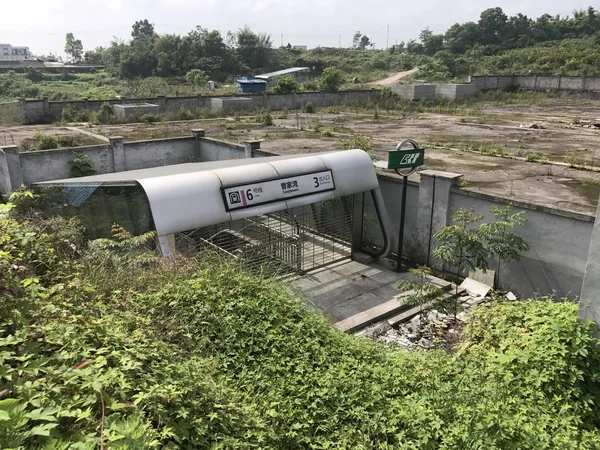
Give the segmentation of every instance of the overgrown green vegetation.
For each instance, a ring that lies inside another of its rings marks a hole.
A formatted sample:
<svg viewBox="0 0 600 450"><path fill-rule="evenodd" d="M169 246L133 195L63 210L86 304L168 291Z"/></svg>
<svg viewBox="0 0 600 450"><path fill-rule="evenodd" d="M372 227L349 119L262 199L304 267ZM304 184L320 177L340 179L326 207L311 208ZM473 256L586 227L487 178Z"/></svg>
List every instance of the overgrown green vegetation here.
<svg viewBox="0 0 600 450"><path fill-rule="evenodd" d="M154 234L134 237L118 226L113 227L114 238L85 243L81 227L75 219L43 219L28 208L41 200L19 191L0 213L0 430L0 448L106 448L129 449L170 448L301 449L305 448L520 449L592 449L600 447L599 347L588 326L577 321L575 304L535 300L479 306L454 354L392 350L337 332L322 315L311 311L276 282L250 275L238 267L203 256L203 261L158 259L149 248Z"/></svg>

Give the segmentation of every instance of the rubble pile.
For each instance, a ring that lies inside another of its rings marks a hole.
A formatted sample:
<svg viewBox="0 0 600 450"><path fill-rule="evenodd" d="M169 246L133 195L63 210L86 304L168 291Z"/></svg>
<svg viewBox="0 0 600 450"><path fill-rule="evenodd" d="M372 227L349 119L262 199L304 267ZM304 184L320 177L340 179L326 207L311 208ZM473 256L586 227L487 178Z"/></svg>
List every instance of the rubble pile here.
<svg viewBox="0 0 600 450"><path fill-rule="evenodd" d="M387 320L370 326L355 334L356 337L369 338L375 341L380 342L388 346L410 350L429 350L437 348L448 349L457 342L460 331L469 320L473 308L482 303L492 301L491 297L487 295L482 296L464 291L459 300L460 304L456 318L452 315L436 309L423 309L409 320L394 327L390 326ZM505 297L509 300L516 300L516 296L510 292Z"/></svg>

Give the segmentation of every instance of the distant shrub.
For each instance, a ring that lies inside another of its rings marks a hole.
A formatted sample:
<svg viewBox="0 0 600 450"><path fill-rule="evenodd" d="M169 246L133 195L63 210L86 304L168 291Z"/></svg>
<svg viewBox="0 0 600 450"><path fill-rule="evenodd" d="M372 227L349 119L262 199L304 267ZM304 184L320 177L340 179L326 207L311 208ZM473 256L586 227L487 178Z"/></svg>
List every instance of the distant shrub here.
<svg viewBox="0 0 600 450"><path fill-rule="evenodd" d="M526 154L526 161L531 162L535 162L539 161L541 156L539 153L535 152L530 152Z"/></svg>
<svg viewBox="0 0 600 450"><path fill-rule="evenodd" d="M40 82L44 80L45 79L44 74L42 74L39 70L33 69L28 69L26 74L25 77L31 81L34 82Z"/></svg>
<svg viewBox="0 0 600 450"><path fill-rule="evenodd" d="M97 119L100 124L111 124L116 122L116 118L113 110L110 104L105 102L101 107L100 111L97 115Z"/></svg>
<svg viewBox="0 0 600 450"><path fill-rule="evenodd" d="M344 81L344 76L342 72L338 69L334 67L329 67L324 70L320 80L320 84L322 88L328 91L337 91L343 85Z"/></svg>
<svg viewBox="0 0 600 450"><path fill-rule="evenodd" d="M88 176L96 174L96 172L93 168L90 160L88 155L82 152L77 152L76 157L71 163L71 168L70 172L73 177L79 177Z"/></svg>
<svg viewBox="0 0 600 450"><path fill-rule="evenodd" d="M307 113L312 114L316 112L316 109L313 103L309 102L305 104L304 104L302 108L303 113Z"/></svg>
<svg viewBox="0 0 600 450"><path fill-rule="evenodd" d="M161 117L157 114L147 113L148 114L144 114L139 118L140 122L147 123L152 123L159 122L161 121Z"/></svg>
<svg viewBox="0 0 600 450"><path fill-rule="evenodd" d="M278 79L276 85L273 90L276 93L282 94L285 93L291 93L299 91L299 86L295 79L291 77L287 76Z"/></svg>
<svg viewBox="0 0 600 450"><path fill-rule="evenodd" d="M268 112L264 113L260 116L260 121L263 125L268 126L272 126L274 125L274 121L272 115Z"/></svg>
<svg viewBox="0 0 600 450"><path fill-rule="evenodd" d="M65 122L86 122L90 121L90 115L91 111L86 109L75 108L69 104L68 106L64 107L62 113L62 120Z"/></svg>
<svg viewBox="0 0 600 450"><path fill-rule="evenodd" d="M361 149L367 151L372 150L375 146L372 140L368 137L360 134L352 135L349 139L341 139L340 142L344 150L355 149Z"/></svg>
<svg viewBox="0 0 600 450"><path fill-rule="evenodd" d="M59 147L59 140L57 136L39 132L35 134L36 148L42 150L55 149Z"/></svg>
<svg viewBox="0 0 600 450"><path fill-rule="evenodd" d="M209 78L207 74L203 70L197 69L191 69L185 76L185 78L188 83L197 86L203 86L208 82Z"/></svg>
<svg viewBox="0 0 600 450"><path fill-rule="evenodd" d="M323 128L321 131L321 135L325 137L332 137L334 133L332 129L330 128Z"/></svg>
<svg viewBox="0 0 600 450"><path fill-rule="evenodd" d="M196 119L196 117L192 111L182 106L176 113L175 116L175 120L182 120L187 121Z"/></svg>
<svg viewBox="0 0 600 450"><path fill-rule="evenodd" d="M303 84L303 89L310 92L313 91L318 91L319 89L319 85L317 82L313 81L308 81Z"/></svg>

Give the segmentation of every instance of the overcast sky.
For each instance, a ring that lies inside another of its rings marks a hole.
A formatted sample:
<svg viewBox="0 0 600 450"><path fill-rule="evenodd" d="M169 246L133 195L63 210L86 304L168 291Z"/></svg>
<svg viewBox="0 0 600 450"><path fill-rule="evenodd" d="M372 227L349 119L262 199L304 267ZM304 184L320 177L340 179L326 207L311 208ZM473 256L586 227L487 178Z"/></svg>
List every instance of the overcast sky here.
<svg viewBox="0 0 600 450"><path fill-rule="evenodd" d="M281 34L285 44L316 46L338 46L340 38L343 46L350 46L354 31L359 30L370 37L379 48L386 48L386 29L390 23L389 43L416 38L421 30L428 27L435 32L444 32L452 23L477 20L481 11L489 7L501 6L508 16L521 12L533 18L545 13L567 15L575 9L583 9L592 4L590 0L532 0L525 2L518 0L475 1L459 0L449 1L437 0L401 1L395 0L307 0L302 1L242 0L0 0L1 9L10 13L3 16L0 28L0 42L28 46L34 54L63 53L65 33L72 32L82 41L85 49L108 45L114 36L124 39L130 39L131 26L136 20L147 19L152 22L159 33L185 34L197 25L224 33L248 25L252 30L271 33L275 46L281 45Z"/></svg>

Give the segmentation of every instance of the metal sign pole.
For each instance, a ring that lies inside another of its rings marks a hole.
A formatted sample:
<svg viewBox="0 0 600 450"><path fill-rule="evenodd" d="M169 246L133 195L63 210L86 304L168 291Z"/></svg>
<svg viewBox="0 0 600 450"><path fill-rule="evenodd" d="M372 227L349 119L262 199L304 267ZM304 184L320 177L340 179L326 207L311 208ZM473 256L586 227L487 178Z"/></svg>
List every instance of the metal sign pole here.
<svg viewBox="0 0 600 450"><path fill-rule="evenodd" d="M401 271L403 251L404 228L405 220L406 202L408 182L408 176L403 176L403 188L402 192L401 213L400 223L399 230L398 247L397 254L397 262L396 271L399 272Z"/></svg>
<svg viewBox="0 0 600 450"><path fill-rule="evenodd" d="M401 208L401 214L399 228L396 271L400 272L402 267L403 247L405 219L407 191L408 187L408 176L412 174L420 166L424 164L424 149L419 148L416 142L412 140L403 140L397 147L395 152L389 152L388 168L393 168L397 173L403 177L403 182ZM406 144L410 144L413 148L403 148Z"/></svg>

